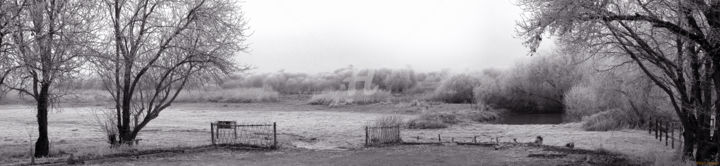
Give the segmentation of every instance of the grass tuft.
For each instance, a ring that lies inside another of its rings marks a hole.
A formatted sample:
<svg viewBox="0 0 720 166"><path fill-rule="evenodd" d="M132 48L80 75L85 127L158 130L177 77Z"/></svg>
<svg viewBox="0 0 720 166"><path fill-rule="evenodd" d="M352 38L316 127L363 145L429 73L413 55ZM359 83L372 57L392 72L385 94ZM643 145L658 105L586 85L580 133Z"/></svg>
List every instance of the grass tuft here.
<svg viewBox="0 0 720 166"><path fill-rule="evenodd" d="M589 131L603 131L618 130L622 129L636 126L637 118L636 116L632 116L629 111L625 111L618 109L613 109L611 110L605 111L589 116L583 118L583 123L582 128Z"/></svg>
<svg viewBox="0 0 720 166"><path fill-rule="evenodd" d="M372 121L372 123L368 126L381 127L389 127L400 126L404 124L404 120L402 117L396 116L385 116Z"/></svg>

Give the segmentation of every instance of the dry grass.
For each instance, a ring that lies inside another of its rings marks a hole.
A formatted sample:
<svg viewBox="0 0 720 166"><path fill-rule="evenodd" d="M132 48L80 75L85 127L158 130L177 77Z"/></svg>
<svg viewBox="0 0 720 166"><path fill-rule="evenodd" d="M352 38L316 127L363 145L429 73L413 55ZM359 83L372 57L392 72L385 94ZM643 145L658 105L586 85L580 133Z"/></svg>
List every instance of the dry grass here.
<svg viewBox="0 0 720 166"><path fill-rule="evenodd" d="M582 124L583 129L590 131L602 131L617 130L627 128L631 128L635 127L639 125L638 117L631 114L629 111L616 109L605 111L583 118L583 126Z"/></svg>
<svg viewBox="0 0 720 166"><path fill-rule="evenodd" d="M266 102L275 102L279 100L280 94L277 92L272 90L260 88L236 88L234 89L227 89L206 91L196 90L185 91L180 94L176 100L176 102L196 103L203 102L230 103L243 103Z"/></svg>
<svg viewBox="0 0 720 166"><path fill-rule="evenodd" d="M359 147L363 142L364 138L362 128L368 122L388 115L387 114L331 111L316 110L318 106L295 103L286 105L279 103L227 104L192 103L179 103L172 106L140 132L139 138L143 139L136 148L140 150L179 147L189 147L210 144L209 129L209 122L220 120L232 120L240 122L277 122L279 132L278 136L279 142L284 146L318 149L333 149L341 147ZM68 158L59 154L73 154L77 157L118 153L118 150L109 149L105 132L98 127L94 116L93 107L72 107L49 115L49 134L53 147L54 154L60 158ZM0 117L0 127L4 127L3 132L0 136L0 163L12 163L29 161L28 152L33 141L26 141L28 137L27 133L37 135L34 114L30 106L14 106L0 105L0 111L7 113ZM411 115L392 115L410 119ZM311 139L316 141L306 142Z"/></svg>
<svg viewBox="0 0 720 166"><path fill-rule="evenodd" d="M446 128L450 125L456 124L460 122L460 120L455 114L447 113L434 113L430 114L425 114L415 119L409 121L407 125L408 125L408 128L413 129L433 129Z"/></svg>
<svg viewBox="0 0 720 166"><path fill-rule="evenodd" d="M63 96L62 100L61 101L65 103L98 103L111 102L112 98L107 91L101 90L78 90L80 91L75 91L70 93L70 94Z"/></svg>
<svg viewBox="0 0 720 166"><path fill-rule="evenodd" d="M641 160L650 162L647 164L650 164L656 166L693 166L697 164L693 161L688 159L683 159L682 156L682 148L678 148L671 153L646 153L643 157L642 155Z"/></svg>
<svg viewBox="0 0 720 166"><path fill-rule="evenodd" d="M329 91L314 95L312 97L308 102L309 104L314 105L327 105L332 106L357 104L361 105L366 104L370 104L384 102L388 101L392 96L390 92L381 90L374 89L376 90L370 90L367 92L361 91L357 91L354 93L350 93L347 91Z"/></svg>
<svg viewBox="0 0 720 166"><path fill-rule="evenodd" d="M277 122L282 134L278 135L281 143L291 144L296 147L318 149L331 149L341 147L358 147L362 145L364 136L361 128L368 122L388 116L387 110L395 109L393 105L373 105L353 106L329 109L325 107L307 105L298 103L282 103L230 104L204 104L200 103L186 104L176 104L152 122L142 131L140 136L143 140L138 148L143 149L170 148L168 147L207 145L211 141L207 135L210 121L227 120L266 122ZM576 148L595 149L598 144L605 144L607 149L628 154L661 153L668 148L654 140L646 131L628 130L601 132L583 131L579 123L555 125L504 125L472 123L468 124L456 125L440 130L403 130L403 138L410 140L417 136L424 138L436 138L437 134L442 134L443 138L452 137L460 141L471 141L473 136L480 136L478 140L489 140L489 138L501 137L501 141L511 141L514 137L520 142L530 142L540 134L546 139L542 144L561 146L569 142L575 142ZM58 140L53 142L54 154L65 154L70 153L76 156L91 156L95 154L118 153L108 148L105 135L95 124L92 109L85 107L77 107L50 114L50 138ZM0 126L4 127L0 140L0 163L9 162L27 161L28 151L30 142L22 142L28 138L25 129L35 129L34 115L30 106L10 106L4 105L0 107L5 114L0 117ZM433 109L460 110L459 105L443 105L433 106ZM416 116L399 114L391 116L399 116L405 119L412 119ZM371 112L360 112L368 107L381 111ZM317 141L305 142L311 138L316 138ZM462 115L455 118L462 120Z"/></svg>
<svg viewBox="0 0 720 166"><path fill-rule="evenodd" d="M419 117L408 122L408 128L415 129L432 129L445 128L458 123L463 122L468 122L472 123L477 122L481 123L492 122L500 119L501 111L497 110L487 110L465 109L460 109L458 110L444 110L437 112L433 112L424 114Z"/></svg>
<svg viewBox="0 0 720 166"><path fill-rule="evenodd" d="M82 104L85 103L98 103L111 102L112 98L107 91L90 89L91 90L70 90L65 94L61 94L58 101L61 103ZM29 104L34 103L34 99L32 97L25 95L20 95L14 91L10 91L10 93L5 94L5 96L0 100L0 104Z"/></svg>
<svg viewBox="0 0 720 166"><path fill-rule="evenodd" d="M404 120L402 117L398 116L386 116L376 119L370 124L367 126L382 127L389 127L400 126L404 124Z"/></svg>
<svg viewBox="0 0 720 166"><path fill-rule="evenodd" d="M473 111L469 113L468 113L466 117L475 122L481 122L479 123L490 122L495 121L500 119L500 113L499 111L495 111L484 110L480 111Z"/></svg>

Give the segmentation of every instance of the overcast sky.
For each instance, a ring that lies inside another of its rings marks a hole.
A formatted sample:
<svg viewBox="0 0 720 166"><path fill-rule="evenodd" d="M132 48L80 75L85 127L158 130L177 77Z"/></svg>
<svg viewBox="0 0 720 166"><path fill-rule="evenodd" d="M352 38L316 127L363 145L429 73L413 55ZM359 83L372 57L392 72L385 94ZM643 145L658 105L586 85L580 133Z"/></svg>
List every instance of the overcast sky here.
<svg viewBox="0 0 720 166"><path fill-rule="evenodd" d="M289 72L304 72L308 73L327 72L350 65L362 68L399 68L410 67L419 71L433 71L447 68L457 72L481 70L490 67L503 68L511 66L516 60L531 58L526 55L528 50L521 45L521 40L515 38L515 24L521 13L514 0L247 0L241 4L253 35L248 39L250 51L239 58L241 63L249 64L257 67L256 72L271 72L283 69Z"/></svg>

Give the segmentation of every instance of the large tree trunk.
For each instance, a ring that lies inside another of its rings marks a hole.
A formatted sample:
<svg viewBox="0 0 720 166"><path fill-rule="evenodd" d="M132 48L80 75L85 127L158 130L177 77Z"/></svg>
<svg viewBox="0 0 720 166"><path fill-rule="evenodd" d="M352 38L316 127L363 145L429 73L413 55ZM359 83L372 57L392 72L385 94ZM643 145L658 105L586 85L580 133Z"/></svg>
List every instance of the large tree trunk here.
<svg viewBox="0 0 720 166"><path fill-rule="evenodd" d="M692 157L694 152L695 140L694 136L694 132L690 131L688 127L685 127L685 131L683 133L683 141L684 139L683 146L683 152L684 156L688 157Z"/></svg>
<svg viewBox="0 0 720 166"><path fill-rule="evenodd" d="M715 155L713 151L714 147L714 143L711 142L709 126L709 120L708 116L702 114L708 113L701 113L698 117L698 122L697 120L698 127L696 130L696 140L697 148L696 157L696 161L708 162L714 160Z"/></svg>
<svg viewBox="0 0 720 166"><path fill-rule="evenodd" d="M34 157L44 157L49 155L49 151L48 126L48 118L49 96L49 85L45 84L41 84L41 89L40 93L37 97L37 117L39 136L36 142L35 146Z"/></svg>
<svg viewBox="0 0 720 166"><path fill-rule="evenodd" d="M696 138L696 134L695 130L697 129L697 123L693 120L692 115L688 114L689 113L685 113L681 115L679 115L682 121L683 118L686 122L683 127L683 151L684 157L689 157L689 158L693 157L695 152ZM682 112L690 112L684 108L683 108L685 110Z"/></svg>
<svg viewBox="0 0 720 166"><path fill-rule="evenodd" d="M132 69L132 61L126 59L124 62L124 66L125 72L124 70L123 85L124 85L122 90L123 92L122 98L120 99L122 103L121 102L122 123L120 131L120 139L121 143L132 145L132 141L136 138L131 130L131 109L133 90L130 86Z"/></svg>

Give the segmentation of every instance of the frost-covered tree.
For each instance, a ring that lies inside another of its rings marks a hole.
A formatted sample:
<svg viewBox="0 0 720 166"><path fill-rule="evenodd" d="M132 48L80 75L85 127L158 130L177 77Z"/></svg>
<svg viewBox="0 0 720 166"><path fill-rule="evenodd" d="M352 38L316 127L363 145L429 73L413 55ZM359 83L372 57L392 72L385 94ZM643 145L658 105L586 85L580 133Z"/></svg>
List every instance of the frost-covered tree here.
<svg viewBox="0 0 720 166"><path fill-rule="evenodd" d="M559 43L567 45L581 46L589 52L604 56L620 56L630 58L646 76L669 96L671 103L685 130L684 156L695 156L696 161L708 161L717 160L718 147L720 134L715 134L711 138L711 132L720 133L719 121L711 128L710 116L720 114L720 96L720 59L720 0L660 0L648 1L642 0L634 1L612 0L520 0L519 4L525 12L525 19L518 23L519 34L526 39L525 43L532 51L536 50L543 38L550 36L560 36Z"/></svg>

